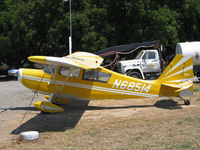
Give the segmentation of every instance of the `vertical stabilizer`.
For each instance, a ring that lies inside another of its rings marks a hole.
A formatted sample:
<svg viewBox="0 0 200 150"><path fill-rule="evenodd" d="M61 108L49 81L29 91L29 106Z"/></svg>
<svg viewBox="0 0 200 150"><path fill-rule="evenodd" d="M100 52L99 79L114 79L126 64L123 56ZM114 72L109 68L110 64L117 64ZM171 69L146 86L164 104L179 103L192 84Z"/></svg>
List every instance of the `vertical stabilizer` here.
<svg viewBox="0 0 200 150"><path fill-rule="evenodd" d="M172 61L167 67L158 79L158 81L161 81L163 83L170 83L179 84L183 82L188 81L188 80L193 81L194 76L193 71L193 58L191 57L180 55L176 55L174 59Z"/></svg>
<svg viewBox="0 0 200 150"><path fill-rule="evenodd" d="M193 59L192 57L188 57L181 55L176 55L176 56L168 66L162 74L157 80L157 82L161 83L160 95L167 96L186 96L192 95L193 91L193 80L194 76L193 71Z"/></svg>

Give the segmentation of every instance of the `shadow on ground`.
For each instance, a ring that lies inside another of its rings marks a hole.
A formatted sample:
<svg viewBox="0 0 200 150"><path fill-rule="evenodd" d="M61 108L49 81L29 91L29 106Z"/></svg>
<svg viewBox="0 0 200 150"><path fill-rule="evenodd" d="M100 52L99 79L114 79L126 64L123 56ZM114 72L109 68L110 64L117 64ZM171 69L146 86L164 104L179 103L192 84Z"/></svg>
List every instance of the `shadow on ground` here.
<svg viewBox="0 0 200 150"><path fill-rule="evenodd" d="M181 105L183 104L178 104L177 102L172 99L168 99L166 100L162 100L158 101L153 105L156 107L166 109L182 109Z"/></svg>
<svg viewBox="0 0 200 150"><path fill-rule="evenodd" d="M88 106L89 102L90 101L76 101L71 103L71 104L61 106L66 110L64 112L56 114L45 114L41 113L27 121L23 124L11 132L11 134L18 134L25 131L37 131L41 133L44 132L52 132L65 131L65 130L74 128L79 121L86 110L96 110L117 109L137 108L152 107L156 107L166 109L182 109L181 105L171 99L166 99L168 100L162 100L158 101L153 105L140 105L120 106L111 106L107 107L95 106ZM17 108L12 108L13 110L17 110L21 109L25 110L24 106L20 108L19 107ZM29 109L32 110L36 110L33 108Z"/></svg>
<svg viewBox="0 0 200 150"><path fill-rule="evenodd" d="M74 128L80 119L87 108L88 106L89 101L79 101L81 102L76 101L71 104L62 106L65 110L65 111L61 113L49 114L45 114L41 113L32 118L24 123L20 126L11 132L11 134L18 134L25 131L37 131L41 133L44 132L53 132L64 131L68 129Z"/></svg>
<svg viewBox="0 0 200 150"><path fill-rule="evenodd" d="M168 99L166 100L162 100L158 101L153 105L137 105L121 106L116 106L118 107L114 106L110 107L92 106L88 106L87 109L88 110L99 110L114 109L120 109L135 108L141 108L150 107L154 107L166 109L182 109L181 104L179 104L175 101L172 99Z"/></svg>

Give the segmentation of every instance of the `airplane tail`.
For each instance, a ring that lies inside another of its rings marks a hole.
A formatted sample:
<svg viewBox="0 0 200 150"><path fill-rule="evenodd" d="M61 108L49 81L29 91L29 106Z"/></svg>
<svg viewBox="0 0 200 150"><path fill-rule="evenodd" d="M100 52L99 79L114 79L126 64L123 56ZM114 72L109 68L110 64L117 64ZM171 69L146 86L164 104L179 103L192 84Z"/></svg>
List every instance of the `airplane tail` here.
<svg viewBox="0 0 200 150"><path fill-rule="evenodd" d="M186 96L182 93L187 93L186 95L190 95L192 94L187 94L193 92L193 80L194 76L193 71L193 58L191 57L180 55L176 55L176 56L172 61L167 67L161 75L157 80L157 81L161 82L161 86L170 88L171 90L172 88L174 92L179 93L178 95L181 96ZM169 91L163 91L167 93Z"/></svg>

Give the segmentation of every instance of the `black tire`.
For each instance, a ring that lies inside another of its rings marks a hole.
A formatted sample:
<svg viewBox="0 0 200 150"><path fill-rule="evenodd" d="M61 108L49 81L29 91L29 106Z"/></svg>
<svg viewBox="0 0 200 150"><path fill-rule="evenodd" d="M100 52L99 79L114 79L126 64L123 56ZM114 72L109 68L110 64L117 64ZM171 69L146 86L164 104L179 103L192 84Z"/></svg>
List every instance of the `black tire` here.
<svg viewBox="0 0 200 150"><path fill-rule="evenodd" d="M190 105L190 101L188 100L184 100L184 104L186 105Z"/></svg>
<svg viewBox="0 0 200 150"><path fill-rule="evenodd" d="M58 102L60 101L55 101L57 100L53 101L52 99L51 103L57 105L62 105Z"/></svg>
<svg viewBox="0 0 200 150"><path fill-rule="evenodd" d="M130 76L134 78L142 79L142 77L140 73L139 72L135 72L133 71L129 73L126 75Z"/></svg>
<svg viewBox="0 0 200 150"><path fill-rule="evenodd" d="M47 112L41 110L41 113L47 115L45 114L49 114L51 113Z"/></svg>

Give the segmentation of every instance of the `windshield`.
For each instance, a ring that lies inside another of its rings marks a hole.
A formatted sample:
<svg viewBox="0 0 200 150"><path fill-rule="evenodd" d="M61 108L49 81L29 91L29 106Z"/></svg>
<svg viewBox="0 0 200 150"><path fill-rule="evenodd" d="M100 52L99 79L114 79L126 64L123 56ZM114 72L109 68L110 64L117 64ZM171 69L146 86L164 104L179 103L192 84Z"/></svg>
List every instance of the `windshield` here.
<svg viewBox="0 0 200 150"><path fill-rule="evenodd" d="M140 51L135 58L136 59L140 59L144 52L145 51Z"/></svg>
<svg viewBox="0 0 200 150"><path fill-rule="evenodd" d="M43 69L45 73L51 74L51 68L54 74L55 71L55 66L51 65L52 66L49 65Z"/></svg>

